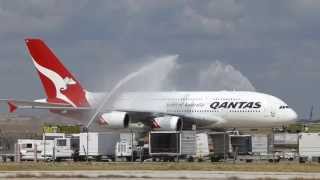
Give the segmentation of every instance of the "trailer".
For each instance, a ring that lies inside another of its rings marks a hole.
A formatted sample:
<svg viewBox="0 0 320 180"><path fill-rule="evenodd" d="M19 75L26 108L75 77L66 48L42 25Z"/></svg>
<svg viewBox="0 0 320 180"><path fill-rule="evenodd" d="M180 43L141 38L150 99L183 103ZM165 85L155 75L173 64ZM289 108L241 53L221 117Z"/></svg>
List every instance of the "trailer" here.
<svg viewBox="0 0 320 180"><path fill-rule="evenodd" d="M320 133L299 133L299 159L301 163L308 161L315 161L320 162Z"/></svg>
<svg viewBox="0 0 320 180"><path fill-rule="evenodd" d="M116 143L119 141L120 137L120 133L116 132L90 132L86 133L80 133L80 142L79 153L80 159L94 159L98 161L103 160L110 160L110 159L114 161L115 157L115 151Z"/></svg>
<svg viewBox="0 0 320 180"><path fill-rule="evenodd" d="M149 155L155 160L157 159L166 161L167 160L173 161L176 158L186 158L190 157L195 156L196 152L196 136L195 131L151 131L149 134Z"/></svg>

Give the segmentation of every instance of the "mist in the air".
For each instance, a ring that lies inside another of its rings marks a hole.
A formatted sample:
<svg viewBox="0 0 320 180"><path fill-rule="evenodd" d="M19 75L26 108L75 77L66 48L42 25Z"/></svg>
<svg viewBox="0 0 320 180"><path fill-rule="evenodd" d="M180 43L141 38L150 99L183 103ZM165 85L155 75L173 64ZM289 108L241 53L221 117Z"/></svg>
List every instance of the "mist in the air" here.
<svg viewBox="0 0 320 180"><path fill-rule="evenodd" d="M223 64L222 62L218 61L214 61L213 63L209 65L207 69L200 71L199 76L198 88L200 88L206 90L228 90L249 91L255 91L255 88L246 76L245 76L239 71L229 64Z"/></svg>
<svg viewBox="0 0 320 180"><path fill-rule="evenodd" d="M153 91L172 90L172 85L170 81L171 75L172 77L172 72L176 72L178 65L177 60L179 55L167 55L169 56L164 56L156 58L147 58L147 63L143 64L141 67L136 70L130 73L125 77L133 77L123 85L123 91ZM134 74L134 77L130 76Z"/></svg>
<svg viewBox="0 0 320 180"><path fill-rule="evenodd" d="M170 55L166 56L148 58L147 63L146 63L136 70L128 74L136 73L136 76L128 81L123 86L122 91L209 91L228 90L255 91L255 88L246 76L245 76L238 70L229 64L225 64L217 60L212 62L211 64L204 65L200 65L196 63L192 64L183 63L183 59L179 59L179 55Z"/></svg>

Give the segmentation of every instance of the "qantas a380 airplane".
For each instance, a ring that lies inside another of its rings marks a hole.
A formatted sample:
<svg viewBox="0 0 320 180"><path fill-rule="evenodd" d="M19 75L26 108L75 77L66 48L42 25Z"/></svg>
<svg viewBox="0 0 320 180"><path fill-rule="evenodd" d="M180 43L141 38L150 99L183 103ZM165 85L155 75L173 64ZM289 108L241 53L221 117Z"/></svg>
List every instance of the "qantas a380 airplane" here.
<svg viewBox="0 0 320 180"><path fill-rule="evenodd" d="M277 127L295 122L297 119L297 113L292 109L283 101L276 97L262 93L238 91L194 92L126 92L116 98L110 109L100 112L96 120L102 125L111 128L126 128L131 123L141 122L151 128L161 130L179 130L183 127L187 127L194 124L199 128L256 128ZM26 39L25 41L33 62L43 85L47 98L32 101L16 100L1 100L8 103L11 113L18 108L25 108L46 109L64 116L71 117L77 119L89 119L91 114L95 111L106 94L104 93L93 93L86 90L82 87L80 83L64 66L42 40L38 39Z"/></svg>

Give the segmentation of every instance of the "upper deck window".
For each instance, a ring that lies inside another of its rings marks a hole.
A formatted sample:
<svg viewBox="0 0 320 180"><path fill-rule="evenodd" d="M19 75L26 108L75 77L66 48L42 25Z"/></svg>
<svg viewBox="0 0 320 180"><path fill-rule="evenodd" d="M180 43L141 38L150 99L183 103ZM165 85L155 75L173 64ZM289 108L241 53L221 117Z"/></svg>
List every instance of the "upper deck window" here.
<svg viewBox="0 0 320 180"><path fill-rule="evenodd" d="M288 109L290 107L288 106L280 106L279 109Z"/></svg>

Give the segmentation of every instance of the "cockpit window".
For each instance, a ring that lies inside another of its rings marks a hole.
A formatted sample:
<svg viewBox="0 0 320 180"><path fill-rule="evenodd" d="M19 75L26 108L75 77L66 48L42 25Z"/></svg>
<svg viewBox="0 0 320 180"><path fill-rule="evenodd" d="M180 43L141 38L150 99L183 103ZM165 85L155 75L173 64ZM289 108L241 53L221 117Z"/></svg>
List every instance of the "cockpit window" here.
<svg viewBox="0 0 320 180"><path fill-rule="evenodd" d="M288 106L280 106L279 109L288 109L290 107Z"/></svg>

